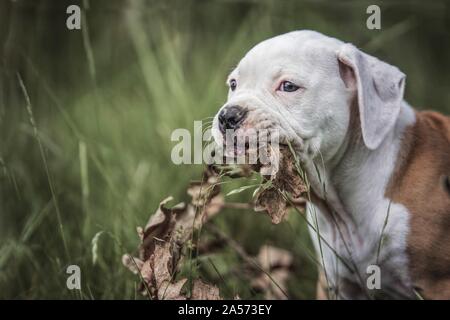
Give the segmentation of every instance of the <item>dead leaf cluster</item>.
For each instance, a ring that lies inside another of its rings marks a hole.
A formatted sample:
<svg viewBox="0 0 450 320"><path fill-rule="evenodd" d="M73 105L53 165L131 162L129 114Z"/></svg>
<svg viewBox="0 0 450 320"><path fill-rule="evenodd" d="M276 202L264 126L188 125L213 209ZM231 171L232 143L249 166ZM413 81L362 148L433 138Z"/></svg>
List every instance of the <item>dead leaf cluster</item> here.
<svg viewBox="0 0 450 320"><path fill-rule="evenodd" d="M256 193L254 207L255 211L266 211L274 224L281 222L286 214L288 206L286 195L289 194L294 200L299 199L306 190L306 186L296 171L293 157L288 147L282 147L275 156L279 157L279 170L275 175L269 176L264 174L265 167L247 166L221 167L209 166L204 172L201 181L191 182L187 191L191 198L190 203L181 203L169 208L168 204L173 198L167 198L160 203L156 212L152 215L144 228L138 227L137 231L140 241L137 258L127 254L122 257L123 264L132 272L139 275L142 281L139 291L153 299L203 299L214 300L221 299L218 287L207 283L199 279L192 280L190 284L187 278L178 279L179 270L187 251L195 247L194 235L204 224L222 210L226 205L220 188L219 177L226 176L233 178L240 177L249 177L256 169L263 177L263 182ZM261 265L262 269L271 273L270 277L264 272L259 272L253 277L252 286L256 289L264 292L266 298L279 299L285 298L286 281L289 275L289 270L292 264L292 257L288 251L269 246L263 246L256 260ZM234 208L248 208L234 203ZM238 248L241 254L245 255L243 249ZM191 290L185 290L187 286Z"/></svg>
<svg viewBox="0 0 450 320"><path fill-rule="evenodd" d="M138 258L127 254L122 257L123 264L132 272L140 275L142 282L139 291L153 299L161 300L165 299L178 300L187 298L187 294L181 291L188 280L185 278L176 280L180 264L184 256L186 247L193 245L191 240L194 232L199 229L204 222L219 212L223 205L223 197L217 184L217 177L212 171L206 170L201 182L192 182L187 191L192 199L190 204L180 203L171 208L166 205L173 199L170 197L162 201L157 210L150 218L145 228L138 227L137 232L141 241L138 252ZM197 278L193 281L189 298L215 300L220 299L219 290L216 286L208 284Z"/></svg>
<svg viewBox="0 0 450 320"><path fill-rule="evenodd" d="M295 160L293 154L287 146L280 146L281 149L273 151L280 153L275 157L279 157L279 163L278 170L275 175L263 175L263 182L256 193L255 198L255 211L266 211L271 219L272 223L277 224L281 222L286 215L288 207L288 197L292 197L294 202L300 198L304 193L308 191L305 183L300 176L295 167ZM264 173L264 168L261 168L260 172Z"/></svg>

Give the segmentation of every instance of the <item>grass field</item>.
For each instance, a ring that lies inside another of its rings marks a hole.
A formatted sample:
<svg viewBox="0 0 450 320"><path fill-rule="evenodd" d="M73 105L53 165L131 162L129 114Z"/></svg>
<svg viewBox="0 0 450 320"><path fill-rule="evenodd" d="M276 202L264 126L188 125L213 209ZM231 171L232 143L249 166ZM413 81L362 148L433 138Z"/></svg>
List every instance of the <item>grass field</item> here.
<svg viewBox="0 0 450 320"><path fill-rule="evenodd" d="M200 178L202 165L174 165L169 157L174 143L169 138L175 128L193 129L193 120L209 121L225 100L226 88L224 84L227 73L254 44L271 36L296 29L313 29L350 42L402 69L407 75L406 97L411 104L420 109L429 108L450 114L449 8L443 0L430 3L416 1L234 1L230 0L196 1L105 1L16 1L0 0L0 241L0 298L18 298L135 299L139 279L124 268L120 260L123 253L134 251L138 244L135 226L143 226L162 200L171 194L178 201L187 200L186 187L190 180ZM317 268L308 255L311 245L303 219L293 212L287 221L274 226L266 216L249 211L227 209L214 219L214 223L231 238L236 240L251 255L256 255L262 245L269 244L289 250L294 258L294 268L288 282L288 296L294 299L314 298ZM252 290L240 257L231 247L196 261L195 274L218 285L229 299L238 293L241 298L262 298L261 294ZM83 9L82 29L70 31L65 26L66 6L77 2ZM382 30L368 30L365 26L367 5L378 2L382 9ZM82 292L66 289L66 267L72 264L80 265L82 272ZM252 189L229 197L229 201L249 201ZM225 184L223 189L231 190L250 182L241 180ZM94 237L97 257L94 264L92 241Z"/></svg>

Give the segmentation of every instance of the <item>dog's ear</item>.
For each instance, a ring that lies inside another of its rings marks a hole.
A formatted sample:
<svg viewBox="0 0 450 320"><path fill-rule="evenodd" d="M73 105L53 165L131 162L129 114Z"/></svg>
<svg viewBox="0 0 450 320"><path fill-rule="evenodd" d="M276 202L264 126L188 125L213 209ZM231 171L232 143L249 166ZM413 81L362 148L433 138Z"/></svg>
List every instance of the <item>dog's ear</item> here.
<svg viewBox="0 0 450 320"><path fill-rule="evenodd" d="M351 44L344 44L337 53L339 64L339 68L343 81L348 88L356 90L360 116L362 134L365 145L370 149L376 149L384 139L389 131L392 130L399 114L404 92L405 76L399 69L376 58L364 53Z"/></svg>

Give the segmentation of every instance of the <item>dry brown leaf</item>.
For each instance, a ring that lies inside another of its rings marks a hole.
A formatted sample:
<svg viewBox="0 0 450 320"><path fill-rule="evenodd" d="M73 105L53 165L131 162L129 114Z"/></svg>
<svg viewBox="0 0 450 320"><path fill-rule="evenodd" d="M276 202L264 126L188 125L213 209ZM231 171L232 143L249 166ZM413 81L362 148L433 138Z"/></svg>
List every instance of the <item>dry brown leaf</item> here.
<svg viewBox="0 0 450 320"><path fill-rule="evenodd" d="M125 254L122 259L123 264L134 273L140 273L144 282L140 288L141 293L148 294L154 299L186 299L185 295L181 293L187 279L176 280L179 264L183 262L184 249L189 243L194 231L202 226L204 222L212 217L223 209L225 202L218 183L218 176L211 166L205 171L201 181L191 183L187 192L192 198L190 204L180 203L170 208L166 205L172 200L171 196L161 202L156 212L150 218L145 228L138 227L137 232L141 243L139 247L139 258L134 258ZM281 196L280 191L289 193L294 198L300 196L306 189L295 169L293 159L289 149L283 148L278 156L280 161L278 173L273 176L265 176L265 167L257 168L264 177L265 181L270 181L269 187L260 189L256 197L257 208L268 211L273 223L279 223L286 214L287 206L286 200ZM263 268L270 271L273 279L283 288L288 277L292 258L287 252L271 247L262 247L258 259ZM190 299L203 299L214 300L221 299L218 287L197 279L193 281ZM267 275L262 274L253 281L254 286L264 291L267 297L280 298L286 297ZM241 171L234 169L229 171L229 175L250 176L252 168L245 165Z"/></svg>
<svg viewBox="0 0 450 320"><path fill-rule="evenodd" d="M203 176L201 181L195 181L191 182L186 192L192 197L191 203L195 206L202 207L214 197L220 193L220 185L216 183L218 183L218 177L216 173L208 168L204 171Z"/></svg>
<svg viewBox="0 0 450 320"><path fill-rule="evenodd" d="M196 210L191 204L180 203L170 208L166 208L166 204L173 199L170 196L161 202L157 211L151 217L144 230L139 227L137 228L138 234L142 242L139 251L141 260L147 260L155 250L154 240L161 240L170 242L183 243L187 241L191 236L194 228L198 228L200 222L196 220Z"/></svg>
<svg viewBox="0 0 450 320"><path fill-rule="evenodd" d="M168 281L163 282L160 287L158 291L158 299L161 300L186 300L185 296L181 294L181 291L187 280L185 277L184 279L180 280L175 283L172 283Z"/></svg>
<svg viewBox="0 0 450 320"><path fill-rule="evenodd" d="M279 163L278 170L275 175L268 176L263 174L267 171L264 167L260 168L260 171L263 176L263 183L255 197L255 211L266 211L271 218L273 224L277 224L281 222L287 213L288 203L285 197L282 193L288 193L293 198L299 198L303 193L307 192L307 188L304 182L301 178L295 167L295 160L289 148L285 146L280 146L279 154L275 155L275 158L279 157Z"/></svg>
<svg viewBox="0 0 450 320"><path fill-rule="evenodd" d="M153 268L152 262L151 258L143 263L142 268L139 270L143 283L140 284L138 291L142 293L143 295L147 295L149 294L151 299L155 298L157 291L157 289L155 285Z"/></svg>
<svg viewBox="0 0 450 320"><path fill-rule="evenodd" d="M206 283L199 279L195 279L193 283L191 296L191 300L219 300L223 299L220 296L219 292L219 288L216 286Z"/></svg>
<svg viewBox="0 0 450 320"><path fill-rule="evenodd" d="M143 230L139 227L137 230L142 243L140 246L139 254L141 259L145 261L150 257L154 250L154 238L158 239L167 240L170 236L171 231L174 227L175 223L174 215L172 210L165 207L166 204L174 198L168 197L162 201L159 205L158 209L150 218L147 224Z"/></svg>
<svg viewBox="0 0 450 320"><path fill-rule="evenodd" d="M203 174L202 180L191 182L186 192L192 197L191 204L197 209L199 222L197 223L203 224L207 220L211 219L215 215L224 207L224 199L220 192L221 190L219 182L219 177L212 167L207 167Z"/></svg>
<svg viewBox="0 0 450 320"><path fill-rule="evenodd" d="M279 191L273 188L269 188L262 191L256 195L255 204L255 211L265 211L270 217L273 224L278 224L282 221L285 216L287 212L287 204L282 194L279 193Z"/></svg>
<svg viewBox="0 0 450 320"><path fill-rule="evenodd" d="M189 241L195 229L199 228L204 221L220 211L224 204L223 197L220 193L220 189L217 185L217 175L209 168L204 174L202 181L198 183L192 183L187 192L192 196L192 204L179 203L171 208L166 207L167 203L172 200L172 197L167 198L161 202L156 212L150 218L145 228L138 227L137 232L141 243L139 247L139 258L134 258L128 255L122 257L123 264L134 273L140 273L143 281L139 291L143 294L149 294L154 299L187 299L180 293L187 279L175 281L179 264L183 256L183 249ZM204 283L198 283L194 280L194 286L195 296L202 296L206 299L219 297L218 288Z"/></svg>
<svg viewBox="0 0 450 320"><path fill-rule="evenodd" d="M188 204L181 203L173 208L174 212L174 219L175 223L171 235L171 240L180 243L185 243L191 237L193 230L198 228L200 226L198 216L196 218L196 210L192 205Z"/></svg>
<svg viewBox="0 0 450 320"><path fill-rule="evenodd" d="M163 282L170 282L174 276L178 260L174 258L171 252L170 243L166 242L164 243L156 243L154 252L150 260L154 278L159 293L159 290Z"/></svg>

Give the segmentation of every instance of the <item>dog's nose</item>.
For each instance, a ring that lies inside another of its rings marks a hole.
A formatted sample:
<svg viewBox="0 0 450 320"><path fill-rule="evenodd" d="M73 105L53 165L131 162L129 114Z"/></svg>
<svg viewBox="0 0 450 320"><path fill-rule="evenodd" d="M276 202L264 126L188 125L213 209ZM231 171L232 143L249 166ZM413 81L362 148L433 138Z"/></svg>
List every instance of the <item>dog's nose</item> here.
<svg viewBox="0 0 450 320"><path fill-rule="evenodd" d="M247 114L247 110L239 106L236 105L232 106L226 107L221 110L218 116L219 124L219 129L223 134L228 129L234 129L238 128L245 118Z"/></svg>

